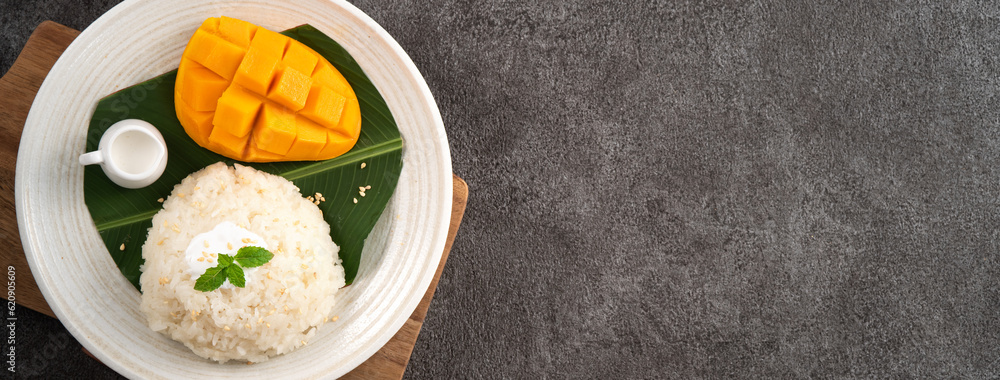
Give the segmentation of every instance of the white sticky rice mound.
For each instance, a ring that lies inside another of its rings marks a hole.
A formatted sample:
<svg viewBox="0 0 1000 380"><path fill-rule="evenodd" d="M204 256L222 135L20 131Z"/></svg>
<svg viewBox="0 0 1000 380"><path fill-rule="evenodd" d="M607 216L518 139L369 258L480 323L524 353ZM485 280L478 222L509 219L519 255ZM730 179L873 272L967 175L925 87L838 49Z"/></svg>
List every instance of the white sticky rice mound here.
<svg viewBox="0 0 1000 380"><path fill-rule="evenodd" d="M298 188L286 179L238 165L233 168L219 162L190 175L177 185L152 220L153 224L142 250L145 261L140 280L142 290L141 307L150 328L184 344L199 356L221 362L233 359L261 362L272 356L289 352L306 343L330 316L336 291L345 285L344 271L338 256L339 249L331 240L329 227L317 206L302 197ZM225 289L203 292L193 289L197 276L190 275L183 254L193 238L225 221L236 224L262 237L274 255L270 261L257 269L244 288Z"/></svg>

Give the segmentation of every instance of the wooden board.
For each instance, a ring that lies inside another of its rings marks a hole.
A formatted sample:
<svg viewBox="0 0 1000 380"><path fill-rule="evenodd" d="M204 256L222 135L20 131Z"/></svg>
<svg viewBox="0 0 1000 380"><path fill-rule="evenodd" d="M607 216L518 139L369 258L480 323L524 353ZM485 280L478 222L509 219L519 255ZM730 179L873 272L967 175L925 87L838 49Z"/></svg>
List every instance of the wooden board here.
<svg viewBox="0 0 1000 380"><path fill-rule="evenodd" d="M29 269L20 241L14 205L14 189L15 163L21 132L33 99L46 75L58 58L80 32L54 22L46 21L39 25L31 35L22 51L10 69L0 80L0 98L5 103L0 110L0 243L6 248L0 251L3 267L12 266L17 269L17 305L27 307L55 318L40 292ZM438 267L430 286L418 306L395 336L378 352L343 378L349 379L398 379L402 377L462 219L468 195L468 187L460 177L453 176L453 205L448 238Z"/></svg>

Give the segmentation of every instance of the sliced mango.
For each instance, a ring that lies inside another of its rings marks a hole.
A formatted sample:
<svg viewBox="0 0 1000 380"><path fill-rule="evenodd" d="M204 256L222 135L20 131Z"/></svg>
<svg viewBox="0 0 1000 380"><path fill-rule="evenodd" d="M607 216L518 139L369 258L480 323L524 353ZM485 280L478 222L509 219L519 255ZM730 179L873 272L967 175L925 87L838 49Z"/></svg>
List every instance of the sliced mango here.
<svg viewBox="0 0 1000 380"><path fill-rule="evenodd" d="M178 75L188 76L199 82L199 86L184 86L177 89L192 109L198 111L214 111L217 105L218 99L229 86L229 81L201 65L195 62L189 62L184 66L184 73L179 73Z"/></svg>
<svg viewBox="0 0 1000 380"><path fill-rule="evenodd" d="M200 29L214 34L218 31L220 24L220 18L207 18L199 28Z"/></svg>
<svg viewBox="0 0 1000 380"><path fill-rule="evenodd" d="M202 30L198 30L189 42L189 48L193 52L185 57L193 61L198 63L227 80L231 80L246 51L242 48L215 35ZM188 49L184 51L187 53Z"/></svg>
<svg viewBox="0 0 1000 380"><path fill-rule="evenodd" d="M297 131L296 126L295 114L284 107L268 105L261 110L260 116L257 120L257 124L254 129L254 146L261 150L280 155L285 155L296 138Z"/></svg>
<svg viewBox="0 0 1000 380"><path fill-rule="evenodd" d="M328 87L320 85L314 85L304 106L300 111L300 115L304 116L309 119L329 125L337 125L342 114L347 98L335 92Z"/></svg>
<svg viewBox="0 0 1000 380"><path fill-rule="evenodd" d="M245 21L222 16L219 20L217 29L220 35L225 39L243 48L247 49L258 27Z"/></svg>
<svg viewBox="0 0 1000 380"><path fill-rule="evenodd" d="M240 137L232 135L220 128L214 128L211 132L208 140L210 143L210 149L228 157L231 155L242 155L248 143L248 136Z"/></svg>
<svg viewBox="0 0 1000 380"><path fill-rule="evenodd" d="M314 53L302 44L289 44L285 52L282 60L286 67L292 68L301 73L309 75L313 72L318 62L320 57Z"/></svg>
<svg viewBox="0 0 1000 380"><path fill-rule="evenodd" d="M195 32L184 51L178 71L175 87L175 107L177 115L187 134L199 145L222 155L242 161L259 162L302 160L324 160L338 156L350 150L356 143L360 134L361 116L356 94L341 73L319 54L299 42L277 33L244 21L223 16L206 20Z"/></svg>
<svg viewBox="0 0 1000 380"><path fill-rule="evenodd" d="M184 100L180 98L179 94L175 94L175 109L179 119L187 134L197 141L207 141L208 138L213 128L213 120L214 112L207 112L197 111L187 104Z"/></svg>
<svg viewBox="0 0 1000 380"><path fill-rule="evenodd" d="M297 131L296 138L285 155L291 159L306 159L317 152L322 150L327 142L327 129L307 118L300 115L296 117L296 123Z"/></svg>
<svg viewBox="0 0 1000 380"><path fill-rule="evenodd" d="M216 129L221 129L233 136L242 137L246 136L252 129L260 107L262 102L258 97L244 90L239 86L235 85L228 88L218 100L218 106L213 119L213 123Z"/></svg>
<svg viewBox="0 0 1000 380"><path fill-rule="evenodd" d="M308 97L312 83L311 77L292 68L286 66L276 78L268 95L269 98L286 107L294 111L300 111L304 106Z"/></svg>
<svg viewBox="0 0 1000 380"><path fill-rule="evenodd" d="M274 47L268 47L251 44L249 50L237 70L233 82L238 84L258 94L267 94L269 90L275 71L278 67L280 59L273 50Z"/></svg>

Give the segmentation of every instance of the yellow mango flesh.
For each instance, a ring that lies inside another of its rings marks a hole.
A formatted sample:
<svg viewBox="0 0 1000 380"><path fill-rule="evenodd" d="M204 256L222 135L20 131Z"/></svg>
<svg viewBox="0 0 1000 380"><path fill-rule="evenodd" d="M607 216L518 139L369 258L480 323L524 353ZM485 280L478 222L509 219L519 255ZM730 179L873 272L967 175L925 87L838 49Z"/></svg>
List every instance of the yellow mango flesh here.
<svg viewBox="0 0 1000 380"><path fill-rule="evenodd" d="M199 145L224 156L242 161L257 162L323 160L338 156L350 150L358 140L361 122L360 109L356 94L343 76L324 58L308 47L288 37L243 21L224 17L209 18L197 29L184 51L178 71L174 96L177 116L187 134Z"/></svg>

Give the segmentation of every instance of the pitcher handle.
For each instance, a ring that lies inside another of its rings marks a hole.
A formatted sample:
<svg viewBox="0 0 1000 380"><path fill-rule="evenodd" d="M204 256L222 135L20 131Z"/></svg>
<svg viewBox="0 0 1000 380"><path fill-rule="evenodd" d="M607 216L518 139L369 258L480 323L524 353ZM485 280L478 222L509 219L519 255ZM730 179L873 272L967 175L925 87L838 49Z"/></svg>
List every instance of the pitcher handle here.
<svg viewBox="0 0 1000 380"><path fill-rule="evenodd" d="M99 164L105 162L101 151L94 151L88 153L82 154L79 158L80 164L85 165Z"/></svg>

